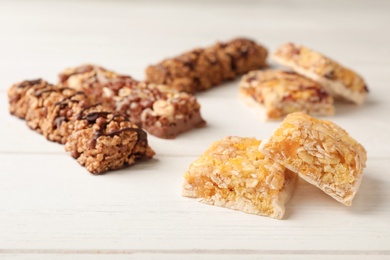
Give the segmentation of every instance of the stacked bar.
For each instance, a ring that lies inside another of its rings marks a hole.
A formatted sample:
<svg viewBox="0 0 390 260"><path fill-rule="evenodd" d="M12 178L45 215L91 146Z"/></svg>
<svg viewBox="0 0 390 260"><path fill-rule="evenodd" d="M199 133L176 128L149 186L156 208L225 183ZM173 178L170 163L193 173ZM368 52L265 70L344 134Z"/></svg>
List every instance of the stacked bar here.
<svg viewBox="0 0 390 260"><path fill-rule="evenodd" d="M303 46L290 43L286 43L278 48L272 56L275 61L290 68L296 72L305 76L317 82L323 86L328 93L335 97L339 97L357 104L362 104L366 99L368 92L368 88L363 78L352 70L341 65L332 59L318 52Z"/></svg>
<svg viewBox="0 0 390 260"><path fill-rule="evenodd" d="M226 43L218 43L210 47L203 49L196 49L182 54L177 57L166 59L155 65L149 66L146 70L146 78L148 82L167 85L177 90L192 93L209 89L214 86L218 85L227 80L231 80L240 75L259 68L266 66L267 50L262 46L249 39L235 39Z"/></svg>
<svg viewBox="0 0 390 260"><path fill-rule="evenodd" d="M15 84L9 89L8 93L10 108L10 113L26 120L28 127L42 134L49 140L58 142L66 145L66 150L92 173L97 174L134 164L137 159L152 158L154 154L153 150L148 146L146 133L137 126L129 121L125 115L114 113L105 106L97 104L92 105L86 94L70 88L54 86L42 80L33 80Z"/></svg>
<svg viewBox="0 0 390 260"><path fill-rule="evenodd" d="M240 83L240 96L250 105L265 109L265 116L266 120L273 120L282 118L290 113L301 111L313 115L321 116L334 114L333 98L317 83L307 78L296 73L276 70L267 70L263 71L254 71L250 72L243 77Z"/></svg>

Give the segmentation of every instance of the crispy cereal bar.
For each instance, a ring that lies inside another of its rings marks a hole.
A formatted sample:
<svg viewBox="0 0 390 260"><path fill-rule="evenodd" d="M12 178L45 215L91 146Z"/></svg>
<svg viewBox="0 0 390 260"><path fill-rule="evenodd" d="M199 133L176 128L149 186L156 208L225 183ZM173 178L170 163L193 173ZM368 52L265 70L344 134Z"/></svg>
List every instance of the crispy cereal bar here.
<svg viewBox="0 0 390 260"><path fill-rule="evenodd" d="M213 143L196 161L192 163L184 176L183 190L182 195L189 197L198 198L201 202L209 204L243 211L249 213L273 217L279 219L283 217L285 210L284 205L292 194L297 177L294 173L288 170L283 166L264 156L258 149L261 141L254 138L243 138L230 136Z"/></svg>
<svg viewBox="0 0 390 260"><path fill-rule="evenodd" d="M353 71L344 67L335 61L318 52L302 46L291 43L287 43L278 48L277 51L272 55L273 59L281 64L289 67L295 71L321 84L327 92L336 97L340 97L358 104L362 104L367 96L368 88L363 78Z"/></svg>
<svg viewBox="0 0 390 260"><path fill-rule="evenodd" d="M249 71L266 66L267 50L262 46L249 39L235 39L226 43L218 43L210 47L203 49L198 48L180 55L178 57L166 59L155 65L149 66L146 70L146 77L147 81L158 84L163 84L178 90L190 93L206 90L223 82L234 78Z"/></svg>
<svg viewBox="0 0 390 260"><path fill-rule="evenodd" d="M113 109L128 116L133 123L143 128L151 134L161 138L174 138L178 135L191 129L204 126L205 122L202 118L200 112L200 106L195 96L185 93L181 93L161 85L150 84L143 82L139 82L128 76L121 75L98 66L88 65L85 65L71 69L68 69L60 74L61 85L85 92L94 102L102 102Z"/></svg>
<svg viewBox="0 0 390 260"><path fill-rule="evenodd" d="M73 132L74 128L74 123L77 119L79 113L84 109L90 106L91 104L85 93L81 92L77 92L71 95L61 98L61 100L51 105L48 110L46 117L43 118L42 126L42 130L43 134L48 140L58 142L62 144L65 144L69 135Z"/></svg>
<svg viewBox="0 0 390 260"><path fill-rule="evenodd" d="M27 125L32 129L44 135L45 122L50 111L55 104L66 98L75 94L75 90L67 88L59 88L44 81L40 80L40 83L34 84L24 84L24 91L20 91L20 85L16 84L11 87L8 91L9 95L10 113L26 120Z"/></svg>
<svg viewBox="0 0 390 260"><path fill-rule="evenodd" d="M267 70L265 71L252 71L245 75L241 80L239 93L242 98L250 105L265 109L265 117L267 120L272 119L279 119L290 113L299 111L314 115L330 115L334 114L333 98L318 84L311 80L293 72L280 71L276 70Z"/></svg>
<svg viewBox="0 0 390 260"><path fill-rule="evenodd" d="M363 171L366 161L366 152L363 146L356 141L343 129L332 122L313 118L303 113L297 112L287 116L280 126L274 133L268 141L263 141L260 147L260 151L265 155L283 165L287 168L299 174L301 178L318 187L326 193L338 201L349 207L360 185Z"/></svg>
<svg viewBox="0 0 390 260"><path fill-rule="evenodd" d="M100 104L92 104L85 93L70 88L54 86L42 80L34 80L15 84L9 89L8 94L11 114L25 119L29 127L41 133L49 140L58 142L66 145L66 150L71 152L74 157L92 173L97 174L134 164L136 160L153 157L154 152L148 145L146 133L128 120L126 116L110 112L110 108Z"/></svg>
<svg viewBox="0 0 390 260"><path fill-rule="evenodd" d="M69 151L74 158L89 171L94 174L100 174L110 170L118 169L128 165L133 165L138 160L143 159L152 158L155 153L148 145L146 132L130 122L126 116L119 114L103 111L90 112L90 109L82 110L74 124L74 130L69 137L65 147L66 151ZM91 107L92 111L97 107Z"/></svg>
<svg viewBox="0 0 390 260"><path fill-rule="evenodd" d="M11 114L23 119L26 117L27 112L29 108L29 103L30 95L25 95L28 91L31 93L37 92L41 89L53 86L47 82L41 79L37 79L35 80L28 80L18 83L12 85L8 90L9 110Z"/></svg>

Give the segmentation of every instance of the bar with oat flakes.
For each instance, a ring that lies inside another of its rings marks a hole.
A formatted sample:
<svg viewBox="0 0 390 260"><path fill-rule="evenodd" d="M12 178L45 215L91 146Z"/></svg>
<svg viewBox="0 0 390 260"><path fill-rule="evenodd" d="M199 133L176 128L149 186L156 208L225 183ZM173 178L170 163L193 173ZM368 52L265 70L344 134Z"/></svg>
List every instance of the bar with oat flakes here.
<svg viewBox="0 0 390 260"><path fill-rule="evenodd" d="M280 164L264 156L258 149L261 141L254 138L245 138L233 136L229 136L213 143L200 157L191 164L184 176L184 181L182 195L188 197L196 198L205 203L242 211L248 213L262 215L280 219L283 217L285 210L285 204L293 193L295 184L297 178L296 174L290 171Z"/></svg>
<svg viewBox="0 0 390 260"><path fill-rule="evenodd" d="M345 205L350 206L355 195L360 185L367 158L365 148L355 140L343 129L337 125L329 121L317 119L300 112L290 114L286 117L280 126L267 141L263 141L260 146L260 150L264 155L281 164L292 171L298 173L301 178L321 189L327 194Z"/></svg>

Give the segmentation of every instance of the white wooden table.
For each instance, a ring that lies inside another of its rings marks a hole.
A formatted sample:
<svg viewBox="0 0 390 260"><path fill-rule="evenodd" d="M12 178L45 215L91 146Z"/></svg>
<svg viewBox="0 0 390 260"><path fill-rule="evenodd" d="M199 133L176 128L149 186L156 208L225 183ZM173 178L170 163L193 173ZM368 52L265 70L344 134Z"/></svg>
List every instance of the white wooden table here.
<svg viewBox="0 0 390 260"><path fill-rule="evenodd" d="M154 1L0 1L0 8L0 234L0 259L163 259L213 258L220 259L316 259L321 258L344 259L390 259L390 253L390 92L390 1L385 1L292 1ZM368 82L371 92L364 106L336 103L337 114L330 119L343 127L368 149L368 164L361 187L351 207L343 206L313 187L301 182L287 208L285 219L281 221L202 204L180 196L182 176L191 162L205 150L210 143L228 135L255 137L262 139L268 137L277 126L278 122L266 123L237 97L238 80L198 95L202 106L202 113L208 124L206 128L190 132L172 140L163 140L149 136L150 144L157 152L155 159L132 167L99 176L91 175L65 152L63 146L47 141L40 135L28 129L24 122L8 114L6 91L13 82L41 77L55 83L57 73L64 68L90 62L142 79L144 69L147 65L194 47L210 45L218 40L228 40L237 36L247 36L263 43L272 51L279 45L287 41L301 43L323 52L360 72Z"/></svg>

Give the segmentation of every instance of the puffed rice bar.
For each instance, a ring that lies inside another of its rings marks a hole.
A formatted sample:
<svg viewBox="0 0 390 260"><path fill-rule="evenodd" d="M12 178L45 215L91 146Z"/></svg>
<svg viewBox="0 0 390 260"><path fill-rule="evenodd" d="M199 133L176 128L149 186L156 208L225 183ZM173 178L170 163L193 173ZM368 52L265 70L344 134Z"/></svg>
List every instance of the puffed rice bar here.
<svg viewBox="0 0 390 260"><path fill-rule="evenodd" d="M65 150L70 152L73 158L77 159L77 161L89 171L94 174L100 174L110 170L115 170L129 165L133 165L138 160L152 158L155 153L148 145L147 136L146 132L139 128L128 120L126 116L120 114L103 111L96 111L96 105L88 109L84 109L79 115L78 119L74 124L74 130L68 139L65 145Z"/></svg>

